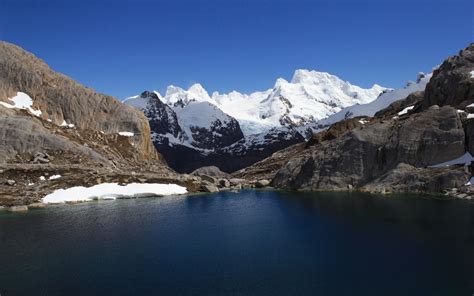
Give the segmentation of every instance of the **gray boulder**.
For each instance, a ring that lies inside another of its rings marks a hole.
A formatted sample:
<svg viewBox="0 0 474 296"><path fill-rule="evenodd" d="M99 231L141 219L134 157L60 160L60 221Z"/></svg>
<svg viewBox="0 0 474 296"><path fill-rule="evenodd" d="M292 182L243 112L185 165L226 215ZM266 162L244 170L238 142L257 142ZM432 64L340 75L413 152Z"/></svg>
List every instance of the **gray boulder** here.
<svg viewBox="0 0 474 296"><path fill-rule="evenodd" d="M212 193L217 192L219 191L218 187L214 185L209 183L204 183L206 184L202 184L200 188L202 190L200 191Z"/></svg>
<svg viewBox="0 0 474 296"><path fill-rule="evenodd" d="M207 167L202 167L195 170L190 174L196 176L201 176L201 178L204 174L206 176L217 177L226 177L229 175L226 173L221 171L218 167L214 166L205 166Z"/></svg>
<svg viewBox="0 0 474 296"><path fill-rule="evenodd" d="M261 188L269 186L270 182L269 180L263 179L261 180L257 180L259 181L255 182L255 186L258 188Z"/></svg>

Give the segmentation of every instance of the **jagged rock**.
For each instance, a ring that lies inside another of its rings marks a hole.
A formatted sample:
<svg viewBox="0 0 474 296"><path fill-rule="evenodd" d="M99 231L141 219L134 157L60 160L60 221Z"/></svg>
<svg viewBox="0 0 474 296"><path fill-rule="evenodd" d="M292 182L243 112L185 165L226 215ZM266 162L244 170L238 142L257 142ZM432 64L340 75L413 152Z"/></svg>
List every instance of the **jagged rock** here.
<svg viewBox="0 0 474 296"><path fill-rule="evenodd" d="M13 212L24 212L28 211L28 207L25 205L21 205L19 206L12 206L8 208L8 211Z"/></svg>
<svg viewBox="0 0 474 296"><path fill-rule="evenodd" d="M255 186L258 188L260 188L267 187L270 183L270 181L265 179L261 179L263 180L257 180L259 181L255 182Z"/></svg>
<svg viewBox="0 0 474 296"><path fill-rule="evenodd" d="M439 68L434 71L433 76L426 87L424 99L422 103L422 109L424 110L433 105L437 105L442 106L449 105L456 108L462 107L474 102L474 79L472 79L470 73L474 68L474 43L472 43L465 49L460 51L458 55L450 57L441 64Z"/></svg>
<svg viewBox="0 0 474 296"><path fill-rule="evenodd" d="M16 183L16 181L14 180L7 180L5 183L10 186L14 186Z"/></svg>

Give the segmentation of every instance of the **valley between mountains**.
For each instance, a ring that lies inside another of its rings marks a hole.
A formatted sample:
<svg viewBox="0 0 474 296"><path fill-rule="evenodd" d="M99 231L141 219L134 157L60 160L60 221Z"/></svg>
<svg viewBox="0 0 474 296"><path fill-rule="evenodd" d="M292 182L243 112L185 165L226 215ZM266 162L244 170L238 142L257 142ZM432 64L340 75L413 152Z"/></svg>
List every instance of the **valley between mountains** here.
<svg viewBox="0 0 474 296"><path fill-rule="evenodd" d="M295 71L290 81L280 78L266 90L245 94L235 91L227 94L209 93L198 83L186 89L170 85L164 94L151 90L136 90L138 95L120 100L97 92L52 69L38 57L13 44L0 41L0 206L15 207L22 206L43 207L42 199L56 190L78 186L90 187L108 183L127 184L175 184L186 188L187 192L214 192L220 190L239 190L246 187L268 187L296 190L356 190L385 193L404 192L423 192L459 198L474 198L474 43L445 60L430 73L416 73L403 89L395 89L374 85L366 90L328 73L300 69Z"/></svg>

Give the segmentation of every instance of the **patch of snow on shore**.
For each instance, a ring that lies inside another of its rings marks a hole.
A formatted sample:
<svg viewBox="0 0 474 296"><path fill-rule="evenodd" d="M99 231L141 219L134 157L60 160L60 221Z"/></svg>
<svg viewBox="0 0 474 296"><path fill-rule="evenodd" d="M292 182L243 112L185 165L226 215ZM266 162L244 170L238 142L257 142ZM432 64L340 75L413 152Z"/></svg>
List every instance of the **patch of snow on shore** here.
<svg viewBox="0 0 474 296"><path fill-rule="evenodd" d="M20 109L27 110L32 114L37 117L41 116L42 112L41 110L36 110L32 108L33 102L32 98L27 94L22 92L17 92L17 95L12 98L8 98L14 104L9 104L4 102L0 102L0 105L10 109Z"/></svg>
<svg viewBox="0 0 474 296"><path fill-rule="evenodd" d="M470 72L471 79L472 78L474 78L474 70Z"/></svg>
<svg viewBox="0 0 474 296"><path fill-rule="evenodd" d="M61 175L52 175L54 176L50 176L49 179L50 180L55 180L61 178Z"/></svg>
<svg viewBox="0 0 474 296"><path fill-rule="evenodd" d="M468 152L465 153L465 154L455 159L453 159L449 161L438 164L436 164L428 167L430 167L434 168L439 167L443 167L453 165L462 165L462 164L466 166L470 164L474 159L472 155Z"/></svg>
<svg viewBox="0 0 474 296"><path fill-rule="evenodd" d="M185 194L187 192L186 188L175 184L147 184L133 183L122 186L117 183L104 183L89 187L85 187L79 186L66 189L59 189L41 199L43 203L55 203L76 202L119 198L124 197L162 196L169 195Z"/></svg>

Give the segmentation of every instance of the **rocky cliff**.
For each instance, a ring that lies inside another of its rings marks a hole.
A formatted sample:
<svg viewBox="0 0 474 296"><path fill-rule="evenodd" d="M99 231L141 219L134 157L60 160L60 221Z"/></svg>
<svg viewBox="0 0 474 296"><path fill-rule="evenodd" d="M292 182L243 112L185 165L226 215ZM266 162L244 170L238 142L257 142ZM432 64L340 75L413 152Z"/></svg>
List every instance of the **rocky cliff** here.
<svg viewBox="0 0 474 296"><path fill-rule="evenodd" d="M132 108L121 103L113 97L97 93L92 89L85 87L66 76L56 72L49 68L47 64L32 54L15 45L0 41L0 101L6 103L0 106L1 118L0 129L3 134L2 141L7 141L2 150L9 150L9 153L0 155L0 162L15 157L15 153L31 153L39 149L42 143L48 144L48 149L55 149L56 143L63 148L63 140L45 131L42 125L45 121L59 126L63 125L73 126L80 130L90 130L99 131L105 134L117 134L122 131L134 135L129 139L133 145L134 151L130 155L137 160L144 160L157 159L158 155L153 147L150 137L150 130L147 119L143 115ZM15 97L19 91L26 94L32 99L32 109L38 111L35 119L24 117L25 113L13 109L7 110L6 105L13 103L8 99ZM25 129L13 128L20 127L25 120L30 120ZM13 123L19 115L19 123ZM85 149L77 149L77 153ZM30 137L36 140L29 141ZM35 130L34 134L29 132ZM13 144L11 139L15 139Z"/></svg>

